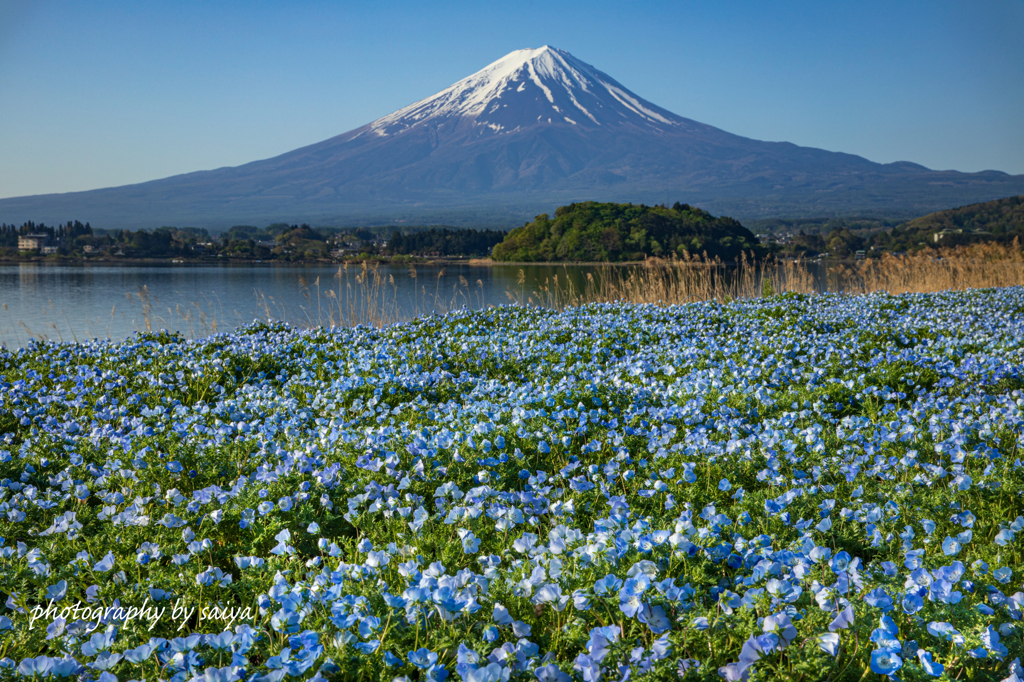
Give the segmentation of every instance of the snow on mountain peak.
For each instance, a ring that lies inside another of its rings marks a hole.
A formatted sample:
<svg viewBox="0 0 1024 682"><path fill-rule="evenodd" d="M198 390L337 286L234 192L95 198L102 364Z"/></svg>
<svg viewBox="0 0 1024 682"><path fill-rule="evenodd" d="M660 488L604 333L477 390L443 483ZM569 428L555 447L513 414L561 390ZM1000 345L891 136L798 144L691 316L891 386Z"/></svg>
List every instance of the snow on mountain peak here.
<svg viewBox="0 0 1024 682"><path fill-rule="evenodd" d="M679 117L642 99L602 72L559 49L545 46L540 48L516 50L440 92L371 123L368 129L380 136L396 134L413 127L425 125L458 127L467 124L492 133L510 132L536 124L567 124L588 127L630 124L648 127L676 126L683 122Z"/></svg>

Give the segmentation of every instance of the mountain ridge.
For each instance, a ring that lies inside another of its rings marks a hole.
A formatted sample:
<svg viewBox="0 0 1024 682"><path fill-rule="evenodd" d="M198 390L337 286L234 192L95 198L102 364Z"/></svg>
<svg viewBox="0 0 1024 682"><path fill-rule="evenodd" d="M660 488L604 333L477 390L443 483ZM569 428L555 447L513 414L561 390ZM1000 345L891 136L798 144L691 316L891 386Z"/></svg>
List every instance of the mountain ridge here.
<svg viewBox="0 0 1024 682"><path fill-rule="evenodd" d="M589 200L657 203L681 201L742 219L778 215L884 212L906 218L957 205L1024 193L1024 177L994 172L933 171L912 162L877 164L857 155L747 138L677 115L641 98L607 74L561 50L546 47L517 50L443 90L353 130L268 159L112 188L0 200L0 219L59 222L73 216L111 227L140 227L176 224L218 229L242 222L309 221L389 222L402 216L416 219L491 214L510 226L560 204Z"/></svg>

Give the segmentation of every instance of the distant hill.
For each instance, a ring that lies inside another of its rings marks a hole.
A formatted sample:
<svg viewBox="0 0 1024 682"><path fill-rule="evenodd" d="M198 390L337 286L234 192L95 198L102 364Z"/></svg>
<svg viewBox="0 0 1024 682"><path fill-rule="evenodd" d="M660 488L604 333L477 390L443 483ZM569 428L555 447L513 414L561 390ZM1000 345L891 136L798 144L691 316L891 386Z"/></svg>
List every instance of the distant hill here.
<svg viewBox="0 0 1024 682"><path fill-rule="evenodd" d="M942 232L953 234L1004 236L1024 236L1024 196L1016 196L935 212L909 221L898 227L909 232L926 233L932 234Z"/></svg>
<svg viewBox="0 0 1024 682"><path fill-rule="evenodd" d="M878 232L865 239L858 248L873 248L891 251L908 251L924 247L949 247L981 242L1010 243L1015 237L1024 241L1024 196L1016 196L931 213L898 225L891 230Z"/></svg>
<svg viewBox="0 0 1024 682"><path fill-rule="evenodd" d="M43 221L54 225L76 217L108 229L156 228L163 225L194 226L219 231L238 224L292 223L365 225L442 223L461 226L502 227L519 224L549 207L587 200L656 203L678 200L741 219L866 215L904 220L941 208L1024 193L1024 176L992 171L969 173L934 171L910 162L880 164L855 155L746 138L670 112L639 96L605 73L562 50L546 47L515 51L436 94L354 130L272 158L233 167L195 172L133 185L71 193L0 199L0 222Z"/></svg>
<svg viewBox="0 0 1024 682"><path fill-rule="evenodd" d="M539 215L534 221L512 231L492 251L493 260L508 262L615 262L641 260L647 257L664 257L681 256L686 252L730 260L736 258L741 251L758 249L758 241L752 233L731 217L716 217L701 209L677 203L672 207L611 203L583 202L558 207L552 220L547 214Z"/></svg>
<svg viewBox="0 0 1024 682"><path fill-rule="evenodd" d="M1008 244L1018 237L1024 243L1024 195L937 211L896 225L891 221L864 219L832 219L775 221L758 221L758 229L779 229L788 232L788 240L780 249L784 254L813 256L823 252L839 258L852 257L857 250L903 252L927 248L937 249L982 242L994 242Z"/></svg>

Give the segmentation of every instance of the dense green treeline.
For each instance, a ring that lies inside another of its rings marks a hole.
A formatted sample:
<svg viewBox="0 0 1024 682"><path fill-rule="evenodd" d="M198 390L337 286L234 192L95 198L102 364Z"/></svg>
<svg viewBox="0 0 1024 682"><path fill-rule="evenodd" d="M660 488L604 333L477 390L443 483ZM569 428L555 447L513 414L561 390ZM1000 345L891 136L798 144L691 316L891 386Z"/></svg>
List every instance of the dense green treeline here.
<svg viewBox="0 0 1024 682"><path fill-rule="evenodd" d="M192 245L211 238L204 229L164 227L153 230L117 230L107 231L93 228L90 224L76 220L55 226L29 221L18 227L6 224L0 225L0 255L7 256L20 254L18 238L22 236L42 236L46 238L41 246L46 249L44 253L56 256L79 256L95 253L106 253L123 256L150 257L180 256L191 252Z"/></svg>
<svg viewBox="0 0 1024 682"><path fill-rule="evenodd" d="M639 260L649 257L672 257L687 254L705 254L725 260L734 260L743 251L763 252L755 236L733 218L716 217L701 209L678 203L672 206L589 202L583 202L557 208L553 219L547 214L540 215L532 222L510 232L503 242L494 247L492 257L498 261L543 262L547 261L616 262Z"/></svg>
<svg viewBox="0 0 1024 682"><path fill-rule="evenodd" d="M87 223L69 221L66 225L50 226L29 221L20 226L0 224L0 257L24 259L42 256L50 259L101 258L274 260L286 261L386 259L419 253L452 256L487 255L494 244L501 241L505 233L492 231L459 230L445 226L402 226L397 233L393 226L361 227L313 227L307 224L276 223L263 227L237 224L218 236L212 236L205 229L188 227L163 227L152 230L110 230L94 229ZM19 236L36 236L29 249L19 245ZM387 234L398 235L397 249L389 246Z"/></svg>
<svg viewBox="0 0 1024 682"><path fill-rule="evenodd" d="M677 202L674 206L583 202L557 208L553 217L545 214L510 232L416 225L360 227L323 227L278 223L262 227L238 224L217 237L200 228L163 227L153 230L103 230L77 220L52 226L29 221L19 225L0 224L0 258L149 258L307 261L381 259L419 257L472 257L490 253L495 260L507 262L622 262L654 257L670 258L691 254L733 260L743 252L766 255L845 258L876 252L903 252L981 242L1009 243L1024 236L1024 195L946 210L903 222L877 217L839 217L758 220L746 227L729 217L716 217L700 209ZM19 250L19 238L32 235L45 237L35 250Z"/></svg>
<svg viewBox="0 0 1024 682"><path fill-rule="evenodd" d="M494 230L448 229L434 229L406 234L397 231L392 234L387 245L388 251L394 254L405 254L425 256L487 256L495 245L500 243L506 237L507 232Z"/></svg>
<svg viewBox="0 0 1024 682"><path fill-rule="evenodd" d="M0 247L17 248L18 236L37 235L45 235L52 240L74 239L93 235L93 230L89 223L84 224L76 220L55 226L48 226L42 223L35 223L29 220L20 226L4 224L0 224Z"/></svg>

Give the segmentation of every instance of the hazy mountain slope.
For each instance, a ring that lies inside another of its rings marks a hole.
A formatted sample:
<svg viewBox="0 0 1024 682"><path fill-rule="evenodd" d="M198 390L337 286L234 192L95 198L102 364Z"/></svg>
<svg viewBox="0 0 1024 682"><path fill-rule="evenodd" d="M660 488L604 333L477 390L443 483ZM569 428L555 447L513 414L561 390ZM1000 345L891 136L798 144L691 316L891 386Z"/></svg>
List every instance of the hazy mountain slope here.
<svg viewBox="0 0 1024 682"><path fill-rule="evenodd" d="M363 220L445 215L446 220L515 222L571 200L658 202L683 201L740 217L856 212L876 212L912 216L954 205L1024 193L1024 177L995 173L934 172L912 163L876 164L858 156L745 138L678 116L640 98L607 75L558 49L518 50L439 93L348 133L276 157L235 167L187 174L140 184L85 192L0 200L0 219L8 221L80 219L111 227L175 224L217 228L241 222Z"/></svg>

